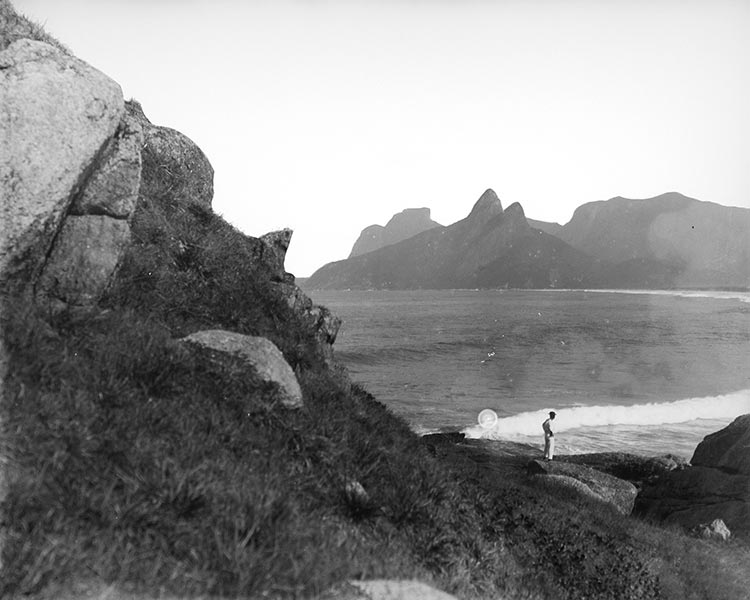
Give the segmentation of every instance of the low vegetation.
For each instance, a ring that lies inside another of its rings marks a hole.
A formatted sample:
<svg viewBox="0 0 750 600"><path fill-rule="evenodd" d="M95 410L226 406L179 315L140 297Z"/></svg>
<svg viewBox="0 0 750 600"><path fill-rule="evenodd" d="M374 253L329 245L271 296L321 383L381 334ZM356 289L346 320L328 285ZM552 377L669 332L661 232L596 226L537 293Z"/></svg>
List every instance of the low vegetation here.
<svg viewBox="0 0 750 600"><path fill-rule="evenodd" d="M44 42L52 45L67 54L70 54L69 49L52 36L45 31L43 26L24 16L16 12L8 0L0 0L0 51L3 50L12 43L20 39L27 38Z"/></svg>
<svg viewBox="0 0 750 600"><path fill-rule="evenodd" d="M372 577L419 578L465 598L723 598L742 599L750 581L740 565L750 557L746 548L702 542L623 517L608 508L574 497L552 496L522 474L496 476L457 453L436 457L403 422L322 358L311 324L292 311L253 253L253 243L208 211L173 202L167 192L145 199L133 222L135 241L114 285L96 312L72 310L52 316L13 302L3 307L3 328L10 361L3 411L4 435L14 474L3 508L9 528L3 558L0 595L50 597L88 581L101 581L134 591L257 597L314 597L341 580ZM288 411L275 401L273 390L250 377L238 378L209 370L173 340L204 328L224 328L271 338L298 372L306 403L301 411ZM365 495L350 492L354 480L364 486Z"/></svg>

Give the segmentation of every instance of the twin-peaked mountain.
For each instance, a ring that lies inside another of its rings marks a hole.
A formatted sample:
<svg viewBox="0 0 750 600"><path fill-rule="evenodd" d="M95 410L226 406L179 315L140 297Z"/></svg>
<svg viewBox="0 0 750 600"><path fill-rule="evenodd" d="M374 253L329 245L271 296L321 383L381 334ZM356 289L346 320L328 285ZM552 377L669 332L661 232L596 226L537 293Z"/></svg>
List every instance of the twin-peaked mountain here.
<svg viewBox="0 0 750 600"><path fill-rule="evenodd" d="M467 217L449 226L439 226L397 243L365 254L325 265L308 280L307 286L332 289L353 288L388 288L392 289L490 287L571 287L580 285L593 260L557 238L529 226L520 204L515 203L504 210L494 191L488 189L479 199Z"/></svg>
<svg viewBox="0 0 750 600"><path fill-rule="evenodd" d="M646 200L614 199L586 204L578 208L570 222L564 226L527 219L520 204L514 203L504 210L494 191L488 190L479 198L468 217L449 226L438 225L395 243L358 255L353 250L351 258L325 265L306 282L308 287L334 289L498 288L579 288L583 287L632 288L750 287L750 210L726 207L670 193Z"/></svg>

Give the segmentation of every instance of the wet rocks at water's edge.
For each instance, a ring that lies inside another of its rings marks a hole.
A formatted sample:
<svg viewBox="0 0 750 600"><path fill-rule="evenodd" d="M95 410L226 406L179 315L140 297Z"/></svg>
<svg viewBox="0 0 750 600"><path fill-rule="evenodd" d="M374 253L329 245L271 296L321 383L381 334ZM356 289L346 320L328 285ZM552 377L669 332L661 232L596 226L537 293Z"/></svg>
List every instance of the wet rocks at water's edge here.
<svg viewBox="0 0 750 600"><path fill-rule="evenodd" d="M464 452L487 472L525 469L530 476L536 477L553 491L562 488L589 498L610 504L623 514L631 514L667 524L677 524L694 535L707 539L725 541L735 536L746 537L750 535L750 413L739 417L725 428L706 437L698 446L690 463L674 455L648 457L616 452L558 456L554 461L542 461L538 449L513 442L467 439L461 433L446 433L426 435L421 439L434 455L443 456L451 446Z"/></svg>
<svg viewBox="0 0 750 600"><path fill-rule="evenodd" d="M663 475L644 488L638 499L636 510L644 516L690 529L721 519L732 533L743 536L750 536L750 413L739 417L725 428L706 437L698 446L691 461L692 467Z"/></svg>

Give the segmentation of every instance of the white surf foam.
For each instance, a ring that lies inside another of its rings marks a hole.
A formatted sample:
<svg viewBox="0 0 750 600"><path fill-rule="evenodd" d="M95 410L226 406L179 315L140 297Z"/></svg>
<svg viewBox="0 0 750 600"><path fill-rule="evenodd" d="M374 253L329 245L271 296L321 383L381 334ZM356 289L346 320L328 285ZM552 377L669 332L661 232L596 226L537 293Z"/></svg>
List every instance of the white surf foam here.
<svg viewBox="0 0 750 600"><path fill-rule="evenodd" d="M510 439L521 436L537 436L541 434L541 424L547 417L550 410L555 410L554 430L563 432L572 429L618 425L629 426L685 423L699 419L732 419L740 415L750 413L750 388L736 392L713 397L693 398L661 403L651 403L635 405L552 407L524 413L498 419L493 428L488 428L476 425L465 428L463 432L470 438Z"/></svg>
<svg viewBox="0 0 750 600"><path fill-rule="evenodd" d="M617 289L586 289L585 292L598 293L614 293L625 294L648 295L669 296L687 298L701 298L731 300L738 300L744 303L750 303L750 292L735 291L705 290L698 291L684 290L639 290Z"/></svg>

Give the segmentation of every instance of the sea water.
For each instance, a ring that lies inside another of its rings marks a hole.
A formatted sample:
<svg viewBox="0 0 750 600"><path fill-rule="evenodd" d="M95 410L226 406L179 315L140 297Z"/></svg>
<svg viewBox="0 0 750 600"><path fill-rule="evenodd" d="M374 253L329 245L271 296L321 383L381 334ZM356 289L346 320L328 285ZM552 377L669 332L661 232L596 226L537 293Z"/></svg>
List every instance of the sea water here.
<svg viewBox="0 0 750 600"><path fill-rule="evenodd" d="M727 425L739 414L750 413L750 293L544 290L449 290L435 291L311 291L314 301L328 307L344 321L334 348L338 360L347 367L352 377L420 433L460 429L470 436L542 444L541 424L551 409L557 413L553 426L559 453L622 451L651 455L670 453L689 459L702 437ZM478 414L490 408L498 417L479 425Z"/></svg>

